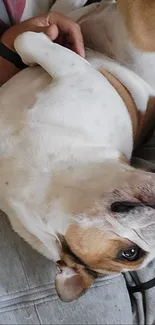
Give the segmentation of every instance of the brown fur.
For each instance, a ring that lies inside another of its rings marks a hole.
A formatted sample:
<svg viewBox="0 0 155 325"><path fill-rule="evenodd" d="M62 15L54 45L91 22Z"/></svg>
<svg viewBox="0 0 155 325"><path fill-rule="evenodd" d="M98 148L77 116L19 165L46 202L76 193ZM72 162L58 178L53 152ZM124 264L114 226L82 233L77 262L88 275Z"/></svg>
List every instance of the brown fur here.
<svg viewBox="0 0 155 325"><path fill-rule="evenodd" d="M79 257L82 261L92 269L100 273L104 274L112 272L121 272L124 268L133 269L137 269L141 264L144 259L144 256L143 258L131 263L131 262L118 261L116 257L120 251L131 248L131 243L127 240L121 238L117 236L113 236L114 238L110 238L104 234L103 230L97 229L92 227L90 228L83 228L77 225L71 225L68 231L66 236L66 240L68 244L72 249L73 253ZM93 239L91 242L91 238Z"/></svg>
<svg viewBox="0 0 155 325"><path fill-rule="evenodd" d="M154 52L155 50L154 36L155 34L155 1L153 0L117 0L117 3L120 11L123 16L129 36L136 47L141 50L145 51Z"/></svg>
<svg viewBox="0 0 155 325"><path fill-rule="evenodd" d="M133 130L133 135L135 140L136 139L138 126L139 120L136 106L133 99L131 95L125 86L114 76L109 72L102 68L100 71L116 90L124 102L131 118Z"/></svg>
<svg viewBox="0 0 155 325"><path fill-rule="evenodd" d="M155 97L150 97L148 103L145 114L139 112L131 95L127 88L114 76L110 73L104 69L102 68L100 71L116 90L121 97L125 104L131 119L132 123L134 142L134 146L137 147L143 141L150 130L154 125L155 123Z"/></svg>
<svg viewBox="0 0 155 325"><path fill-rule="evenodd" d="M154 127L155 123L155 97L151 96L153 97L150 97L148 102L146 111L145 115L144 115L139 112L139 116L140 116L139 120L140 122L139 126L137 139L136 146L137 146L142 143L142 142L146 137L150 130Z"/></svg>

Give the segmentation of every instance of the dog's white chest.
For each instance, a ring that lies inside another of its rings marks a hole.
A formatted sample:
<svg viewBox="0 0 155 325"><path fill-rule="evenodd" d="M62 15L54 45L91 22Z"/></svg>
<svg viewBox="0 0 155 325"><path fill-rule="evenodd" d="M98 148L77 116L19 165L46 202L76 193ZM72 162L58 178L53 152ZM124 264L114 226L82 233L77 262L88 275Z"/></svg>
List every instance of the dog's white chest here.
<svg viewBox="0 0 155 325"><path fill-rule="evenodd" d="M0 142L0 153L1 157L13 157L23 164L27 164L29 159L34 167L45 170L51 170L55 164L66 162L69 158L86 160L87 158L82 157L85 151L90 149L89 159L93 159L93 149L100 148L100 160L102 155L102 148L110 148L111 144L115 150L122 151L128 156L131 149L131 123L124 104L122 100L114 89L105 78L101 75L96 79L91 75L78 74L80 75L67 78L61 81L55 81L37 95L36 101L28 107L24 104L22 110L20 102L15 101L16 105L15 108L10 93L9 97L6 101L1 90L1 117L0 137L4 140ZM126 131L126 134L122 140L121 135L127 127L129 130L129 135ZM125 149L125 144L127 140L129 144L129 149ZM12 96L13 96L15 89L12 89ZM113 132L118 132L115 136ZM4 92L5 97L7 92ZM12 106L9 105L12 101Z"/></svg>

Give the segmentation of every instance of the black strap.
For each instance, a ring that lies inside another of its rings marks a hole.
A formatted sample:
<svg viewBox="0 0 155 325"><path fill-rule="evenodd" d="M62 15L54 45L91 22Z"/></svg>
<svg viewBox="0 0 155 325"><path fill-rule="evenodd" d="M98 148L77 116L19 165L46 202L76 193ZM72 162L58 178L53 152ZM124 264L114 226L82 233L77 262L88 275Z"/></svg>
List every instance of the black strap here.
<svg viewBox="0 0 155 325"><path fill-rule="evenodd" d="M151 279L150 281L143 283L140 284L135 286L127 286L128 289L131 294L138 292L143 292L152 288L155 287L155 278Z"/></svg>
<svg viewBox="0 0 155 325"><path fill-rule="evenodd" d="M6 47L3 43L0 42L0 56L2 57L13 64L19 69L23 69L27 67L22 61L19 55L15 52Z"/></svg>
<svg viewBox="0 0 155 325"><path fill-rule="evenodd" d="M147 317L148 313L147 312L146 293L145 291L139 291L140 288L141 290L141 283L138 275L137 273L139 272L132 271L134 272L129 272L130 275L132 279L135 284L135 286L133 287L127 287L130 288L131 288L131 290L129 289L129 294L132 302L133 304L133 300L136 299L133 292L132 291L131 293L132 288L136 288L139 290L136 292L140 292L142 300L143 311L144 325L147 325L148 324ZM137 310L137 314L138 322L136 323L140 324L141 314L139 311L140 310Z"/></svg>

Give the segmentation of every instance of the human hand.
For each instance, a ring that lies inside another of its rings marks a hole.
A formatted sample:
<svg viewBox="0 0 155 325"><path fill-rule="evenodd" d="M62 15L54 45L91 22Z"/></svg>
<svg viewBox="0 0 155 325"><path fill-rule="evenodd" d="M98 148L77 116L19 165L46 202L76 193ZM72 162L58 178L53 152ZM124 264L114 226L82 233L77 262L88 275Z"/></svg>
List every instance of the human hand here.
<svg viewBox="0 0 155 325"><path fill-rule="evenodd" d="M84 58L84 47L82 33L79 25L68 18L56 12L51 12L42 16L32 18L25 21L19 24L13 26L6 31L2 36L1 41L8 47L14 51L14 42L17 36L22 33L28 31L40 32L44 32L51 40L56 42L71 49Z"/></svg>

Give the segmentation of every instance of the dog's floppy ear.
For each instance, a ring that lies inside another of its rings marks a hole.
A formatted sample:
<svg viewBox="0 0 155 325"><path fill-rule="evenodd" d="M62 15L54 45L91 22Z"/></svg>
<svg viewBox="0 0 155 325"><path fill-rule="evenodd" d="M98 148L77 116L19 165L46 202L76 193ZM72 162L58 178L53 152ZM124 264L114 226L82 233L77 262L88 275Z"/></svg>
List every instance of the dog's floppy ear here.
<svg viewBox="0 0 155 325"><path fill-rule="evenodd" d="M80 267L76 269L69 267L64 263L60 261L60 263L58 262L60 273L57 274L56 279L56 288L58 295L61 300L65 302L69 302L73 300L78 298L80 296L85 293L85 292L92 284L94 280L94 279L93 275L89 274L87 270L79 266Z"/></svg>

